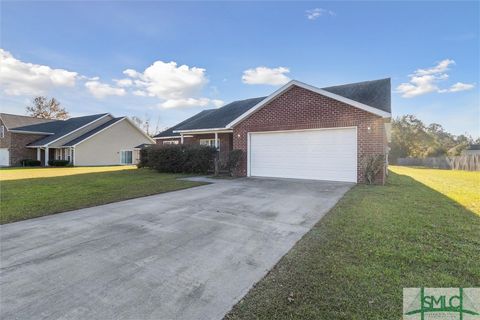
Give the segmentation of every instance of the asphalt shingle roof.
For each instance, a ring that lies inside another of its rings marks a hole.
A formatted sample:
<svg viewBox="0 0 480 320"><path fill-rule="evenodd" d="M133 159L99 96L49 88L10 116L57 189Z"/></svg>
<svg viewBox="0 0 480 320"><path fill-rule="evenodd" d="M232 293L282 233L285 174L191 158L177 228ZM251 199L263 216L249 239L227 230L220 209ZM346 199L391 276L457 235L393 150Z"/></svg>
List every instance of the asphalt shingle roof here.
<svg viewBox="0 0 480 320"><path fill-rule="evenodd" d="M350 99L367 105L387 112L391 112L391 83L389 78L355 83L323 88L321 89Z"/></svg>
<svg viewBox="0 0 480 320"><path fill-rule="evenodd" d="M59 138L85 125L108 114L106 113L102 114L92 115L87 116L71 118L67 120L60 120L44 123L32 125L21 127L16 128L16 130L38 132L53 133L53 134L40 139L29 144L29 146L42 146Z"/></svg>
<svg viewBox="0 0 480 320"><path fill-rule="evenodd" d="M78 143L86 139L100 131L109 126L126 118L122 117L117 117L119 118L114 118L111 120L103 124L84 134L62 145L66 147L70 146L73 146Z"/></svg>
<svg viewBox="0 0 480 320"><path fill-rule="evenodd" d="M27 126L37 124L55 121L57 120L55 120L38 118L27 116L17 115L5 113L0 113L0 117L2 120L7 129L11 130L12 129L17 129L15 128L20 127Z"/></svg>
<svg viewBox="0 0 480 320"><path fill-rule="evenodd" d="M267 97L261 97L259 98L254 98L232 102L203 116L183 124L179 126L176 130L187 130L217 128L223 128L235 119L266 98Z"/></svg>
<svg viewBox="0 0 480 320"><path fill-rule="evenodd" d="M156 135L155 137L160 137L179 136L179 134L172 132L178 130L195 130L204 129L223 128L228 124L243 114L266 98L267 97L260 97L245 100L235 101L224 106L218 109L205 110L182 122ZM324 90L350 99L387 112L391 112L391 87L390 78L382 79L321 88Z"/></svg>
<svg viewBox="0 0 480 320"><path fill-rule="evenodd" d="M179 138L180 134L178 133L174 133L173 131L178 129L181 126L191 121L193 121L207 115L208 114L215 111L217 109L207 109L209 110L204 110L187 119L172 127L154 136L154 138L169 137L173 137L178 136Z"/></svg>

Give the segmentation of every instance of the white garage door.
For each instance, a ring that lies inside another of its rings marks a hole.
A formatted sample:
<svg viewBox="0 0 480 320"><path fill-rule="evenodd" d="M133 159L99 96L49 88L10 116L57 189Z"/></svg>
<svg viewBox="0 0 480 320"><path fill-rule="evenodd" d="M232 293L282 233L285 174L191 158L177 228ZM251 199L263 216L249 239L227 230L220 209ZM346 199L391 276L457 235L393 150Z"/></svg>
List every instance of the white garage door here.
<svg viewBox="0 0 480 320"><path fill-rule="evenodd" d="M9 152L8 148L0 148L0 166L9 166Z"/></svg>
<svg viewBox="0 0 480 320"><path fill-rule="evenodd" d="M356 128L339 128L337 129L329 129L298 131L292 131L257 133L250 133L249 148L249 176L272 177L306 179L357 182L357 147Z"/></svg>

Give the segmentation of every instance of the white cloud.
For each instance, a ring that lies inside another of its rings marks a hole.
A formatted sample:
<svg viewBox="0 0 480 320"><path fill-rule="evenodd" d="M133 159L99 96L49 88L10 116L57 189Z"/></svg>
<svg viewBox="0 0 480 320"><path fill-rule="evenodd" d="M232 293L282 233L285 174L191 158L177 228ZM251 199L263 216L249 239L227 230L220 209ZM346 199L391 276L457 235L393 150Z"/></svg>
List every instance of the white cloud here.
<svg viewBox="0 0 480 320"><path fill-rule="evenodd" d="M438 85L438 83L446 80L450 77L446 72L449 70L449 66L454 65L455 61L450 59L446 59L441 61L434 67L426 69L417 69L413 74L409 75L410 79L409 82L400 84L397 88L397 92L401 93L402 97L409 98L433 92L443 93L450 92L455 92L473 89L474 84L468 84L459 82L446 89L441 89Z"/></svg>
<svg viewBox="0 0 480 320"><path fill-rule="evenodd" d="M130 79L127 78L123 79L114 79L114 82L118 85L116 86L123 87L128 87L133 85L133 81Z"/></svg>
<svg viewBox="0 0 480 320"><path fill-rule="evenodd" d="M136 71L132 69L127 69L123 71L123 75L124 74L130 77L135 78L139 77L140 75L141 74Z"/></svg>
<svg viewBox="0 0 480 320"><path fill-rule="evenodd" d="M101 99L107 96L122 96L126 94L126 93L125 89L121 88L116 88L104 83L102 83L98 81L88 81L85 83L85 87L89 90L89 92L97 98Z"/></svg>
<svg viewBox="0 0 480 320"><path fill-rule="evenodd" d="M54 87L74 87L78 74L73 72L62 69L54 69L48 66L23 62L17 59L10 53L0 48L0 84L7 95L34 95L43 94L50 89Z"/></svg>
<svg viewBox="0 0 480 320"><path fill-rule="evenodd" d="M243 72L242 81L247 84L259 84L278 85L282 85L286 83L290 80L285 74L290 72L289 68L283 67L272 68L264 67L258 67L254 69L248 69Z"/></svg>
<svg viewBox="0 0 480 320"><path fill-rule="evenodd" d="M148 94L144 91L140 90L137 90L133 91L133 94L137 96L139 96L146 97L147 95Z"/></svg>
<svg viewBox="0 0 480 320"><path fill-rule="evenodd" d="M205 107L210 106L219 107L223 105L225 103L221 100L216 99L200 98L184 98L180 99L173 99L167 100L159 105L162 107L167 109L187 107Z"/></svg>
<svg viewBox="0 0 480 320"><path fill-rule="evenodd" d="M315 20L320 17L323 16L334 16L337 14L331 10L329 10L321 8L313 8L315 9L306 10L306 15L309 20Z"/></svg>
<svg viewBox="0 0 480 320"><path fill-rule="evenodd" d="M473 84L466 84L468 83L457 82L449 88L444 90L442 90L438 91L442 93L445 92L457 92L469 90L473 89L476 86Z"/></svg>
<svg viewBox="0 0 480 320"><path fill-rule="evenodd" d="M448 67L455 64L455 61L450 59L446 59L441 61L437 64L437 65L431 68L427 69L417 69L414 74L420 76L426 75L430 75L442 73L448 71L449 69Z"/></svg>
<svg viewBox="0 0 480 320"><path fill-rule="evenodd" d="M205 75L205 68L190 67L186 65L177 66L177 62L170 62L156 61L149 67L145 69L143 73L130 69L125 70L123 74L136 79L134 83L137 88L145 92L150 96L167 100L172 99L179 99L188 98L193 96L200 92L200 91L208 81Z"/></svg>

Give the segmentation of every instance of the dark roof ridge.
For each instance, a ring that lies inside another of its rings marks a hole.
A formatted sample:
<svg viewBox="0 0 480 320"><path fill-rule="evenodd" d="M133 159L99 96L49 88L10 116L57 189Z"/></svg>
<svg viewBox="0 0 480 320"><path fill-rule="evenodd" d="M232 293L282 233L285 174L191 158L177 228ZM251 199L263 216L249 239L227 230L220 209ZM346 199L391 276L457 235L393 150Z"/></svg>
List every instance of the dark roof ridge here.
<svg viewBox="0 0 480 320"><path fill-rule="evenodd" d="M366 84L378 81L384 81L388 80L391 81L391 77L386 77L388 78L383 78L370 80L360 81L359 82L347 83L336 85L324 87L320 88L321 89L325 89L344 86L357 85Z"/></svg>

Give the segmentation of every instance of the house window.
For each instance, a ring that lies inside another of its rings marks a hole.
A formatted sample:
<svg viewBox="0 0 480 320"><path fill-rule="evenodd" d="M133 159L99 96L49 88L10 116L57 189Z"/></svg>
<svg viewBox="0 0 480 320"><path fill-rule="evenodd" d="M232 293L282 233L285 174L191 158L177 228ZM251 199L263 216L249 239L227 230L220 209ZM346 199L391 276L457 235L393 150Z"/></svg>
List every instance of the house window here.
<svg viewBox="0 0 480 320"><path fill-rule="evenodd" d="M123 150L120 152L121 158L121 164L132 164L132 151L130 150Z"/></svg>
<svg viewBox="0 0 480 320"><path fill-rule="evenodd" d="M0 138L4 138L5 136L5 126L3 125L1 125L0 130Z"/></svg>
<svg viewBox="0 0 480 320"><path fill-rule="evenodd" d="M211 147L215 147L215 139L200 139L200 145L210 146ZM220 139L217 139L218 150L220 150Z"/></svg>
<svg viewBox="0 0 480 320"><path fill-rule="evenodd" d="M180 142L177 140L166 140L162 142L164 143L162 144L177 144Z"/></svg>

